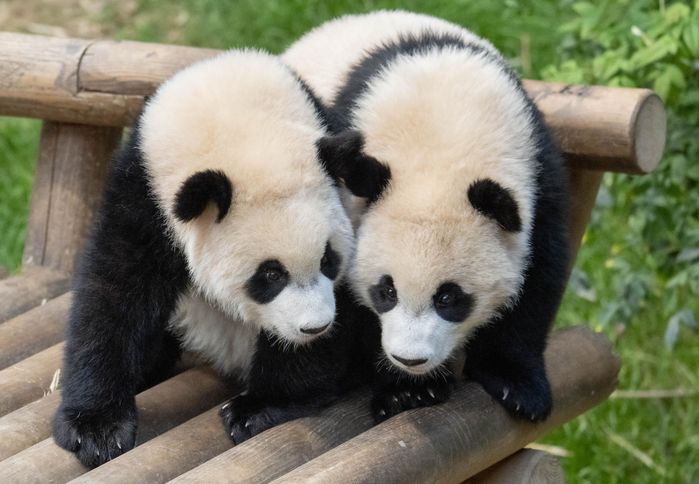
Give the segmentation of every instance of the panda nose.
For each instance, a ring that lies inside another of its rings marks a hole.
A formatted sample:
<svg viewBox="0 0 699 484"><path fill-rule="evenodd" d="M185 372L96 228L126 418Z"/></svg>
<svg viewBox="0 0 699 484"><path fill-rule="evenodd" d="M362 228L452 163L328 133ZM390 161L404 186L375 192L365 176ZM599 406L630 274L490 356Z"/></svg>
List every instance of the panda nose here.
<svg viewBox="0 0 699 484"><path fill-rule="evenodd" d="M391 356L401 363L408 367L417 366L425 363L428 361L426 358L414 359L408 359L400 357L394 354L391 354Z"/></svg>
<svg viewBox="0 0 699 484"><path fill-rule="evenodd" d="M300 331L305 334L312 335L320 334L321 333L325 331L330 325L330 323L320 326L316 327L312 327L300 328Z"/></svg>

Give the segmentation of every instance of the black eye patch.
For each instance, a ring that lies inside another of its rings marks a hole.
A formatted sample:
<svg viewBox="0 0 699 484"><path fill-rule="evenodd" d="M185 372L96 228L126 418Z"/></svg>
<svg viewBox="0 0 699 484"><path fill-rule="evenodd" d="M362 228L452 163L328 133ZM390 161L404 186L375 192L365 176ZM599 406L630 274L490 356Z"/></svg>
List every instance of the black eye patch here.
<svg viewBox="0 0 699 484"><path fill-rule="evenodd" d="M339 272L341 259L339 255L332 248L329 242L326 245L324 254L322 258L320 267L321 273L333 281L337 277Z"/></svg>
<svg viewBox="0 0 699 484"><path fill-rule="evenodd" d="M447 321L459 323L465 320L471 312L475 303L475 299L473 295L465 293L458 284L448 282L441 285L433 296L433 304L438 315Z"/></svg>
<svg viewBox="0 0 699 484"><path fill-rule="evenodd" d="M369 288L369 294L375 309L378 313L388 312L396 306L397 302L397 292L394 286L392 277L388 275L383 275L379 280L378 284L374 285Z"/></svg>
<svg viewBox="0 0 699 484"><path fill-rule="evenodd" d="M261 263L258 267L254 275L246 282L245 287L248 296L256 302L260 304L266 304L272 301L286 286L289 281L289 275L283 264L276 260L268 260Z"/></svg>

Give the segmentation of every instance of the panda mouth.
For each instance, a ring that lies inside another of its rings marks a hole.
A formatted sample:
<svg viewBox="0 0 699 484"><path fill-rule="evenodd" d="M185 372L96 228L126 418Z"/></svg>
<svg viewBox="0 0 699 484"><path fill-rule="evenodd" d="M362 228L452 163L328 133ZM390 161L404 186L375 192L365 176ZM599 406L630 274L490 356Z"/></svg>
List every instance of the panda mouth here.
<svg viewBox="0 0 699 484"><path fill-rule="evenodd" d="M330 327L331 323L329 322L324 325L315 327L312 327L300 328L300 332L306 335L313 336L319 335L324 332Z"/></svg>

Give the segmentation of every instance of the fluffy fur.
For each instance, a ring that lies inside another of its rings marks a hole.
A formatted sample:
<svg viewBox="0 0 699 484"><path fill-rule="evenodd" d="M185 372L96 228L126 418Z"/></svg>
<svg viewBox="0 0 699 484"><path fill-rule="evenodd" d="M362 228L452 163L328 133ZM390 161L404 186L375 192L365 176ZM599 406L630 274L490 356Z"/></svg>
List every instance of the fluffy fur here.
<svg viewBox="0 0 699 484"><path fill-rule="evenodd" d="M340 202L338 192L317 154L316 142L325 132L320 106L303 83L275 57L257 51L234 51L189 67L164 84L147 105L123 150L116 156L93 232L81 257L74 283L75 297L70 316L65 357L62 402L54 421L55 442L74 453L87 466L99 465L133 447L136 429L135 393L166 376L183 347L195 351L228 378L246 383L249 392L223 411L224 424L232 438L241 439L252 434L247 421L260 412L254 431L312 411L335 396L347 376L346 357L353 345L345 339L350 315L347 296L336 301L332 290L342 277L352 250L352 228ZM331 324L338 309L340 329Z"/></svg>
<svg viewBox="0 0 699 484"><path fill-rule="evenodd" d="M568 260L566 178L561 158L552 143L541 116L499 53L486 41L457 26L434 18L402 12L380 12L371 14L344 17L317 28L290 48L283 58L332 106L329 114L334 135L321 141L326 164L342 166L336 171L353 193L373 201L359 220L356 254L350 271L354 289L363 303L377 312L381 321L383 349L392 366L415 376L411 392L439 384L445 399L449 392L440 377L449 359L466 344L465 372L515 414L535 421L547 417L552 404L542 356L549 328L562 296ZM378 420L407 407L391 396L401 384L384 378L375 395L374 408ZM359 169L370 175L387 171L391 177L372 194L354 190L354 180L362 178ZM354 153L348 153L347 136L361 139L353 144Z"/></svg>

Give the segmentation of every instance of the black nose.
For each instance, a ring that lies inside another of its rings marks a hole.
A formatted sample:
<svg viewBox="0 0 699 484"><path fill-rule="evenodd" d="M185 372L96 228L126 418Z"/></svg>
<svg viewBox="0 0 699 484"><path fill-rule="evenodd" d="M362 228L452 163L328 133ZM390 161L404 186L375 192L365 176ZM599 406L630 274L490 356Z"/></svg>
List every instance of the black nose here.
<svg viewBox="0 0 699 484"><path fill-rule="evenodd" d="M420 365L428 361L426 358L416 359L410 359L402 358L394 354L390 355L403 364L410 367Z"/></svg>
<svg viewBox="0 0 699 484"><path fill-rule="evenodd" d="M330 325L330 323L327 323L326 325L318 327L305 328L301 328L300 331L305 334L313 335L321 333L327 329Z"/></svg>

